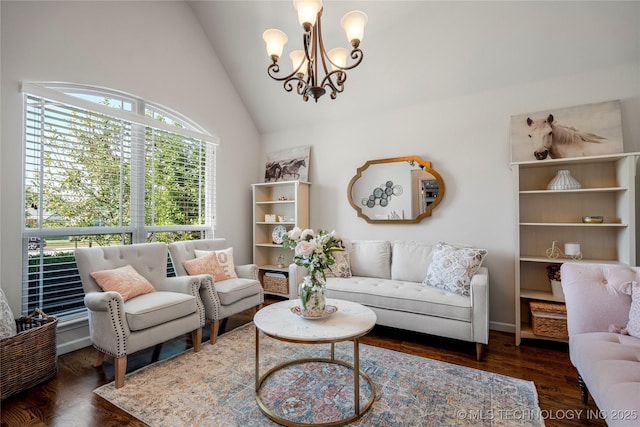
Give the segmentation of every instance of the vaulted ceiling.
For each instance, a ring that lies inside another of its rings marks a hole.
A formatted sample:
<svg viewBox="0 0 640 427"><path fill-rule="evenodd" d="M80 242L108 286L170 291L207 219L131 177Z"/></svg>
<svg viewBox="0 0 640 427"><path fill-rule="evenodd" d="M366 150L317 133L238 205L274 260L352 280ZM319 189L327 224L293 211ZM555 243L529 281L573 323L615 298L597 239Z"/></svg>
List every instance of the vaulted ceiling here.
<svg viewBox="0 0 640 427"><path fill-rule="evenodd" d="M263 30L277 28L287 33L289 39L281 60L283 71L290 71L289 51L302 48L302 31L291 1L189 1L190 5L260 132L264 133L376 114L409 106L565 76L640 60L640 2L595 2L570 1L566 2L402 1L325 1L322 22L326 48L349 47L339 22L346 12L356 9L364 11L369 18L361 46L365 56L362 64L348 73L345 91L332 101L327 94L315 104L312 99L305 103L297 94L284 92L282 84L267 77L267 67L270 63L262 37Z"/></svg>

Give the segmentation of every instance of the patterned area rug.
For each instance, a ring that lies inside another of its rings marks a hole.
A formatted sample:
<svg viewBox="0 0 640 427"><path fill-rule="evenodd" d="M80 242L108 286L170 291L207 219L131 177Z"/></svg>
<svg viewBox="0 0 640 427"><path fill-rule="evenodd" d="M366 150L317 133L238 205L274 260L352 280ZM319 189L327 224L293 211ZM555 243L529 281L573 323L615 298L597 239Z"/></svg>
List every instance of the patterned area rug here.
<svg viewBox="0 0 640 427"><path fill-rule="evenodd" d="M360 349L360 366L374 381L375 400L370 410L352 426L543 426L535 386L531 382L361 344ZM114 382L98 388L94 392L152 427L203 426L239 426L248 427L277 425L262 414L255 400L255 329L252 323L220 336L215 345L204 344L199 354L190 350L127 374L124 388L115 389ZM260 396L266 406L283 418L304 424L335 421L353 414L353 376L350 370L340 365L315 362L293 365L275 373L263 383ZM306 345L287 343L260 335L260 373L264 374L269 368L294 358L329 357L329 345ZM336 359L352 362L353 343L336 343ZM364 407L373 391L362 375L360 381L360 406Z"/></svg>

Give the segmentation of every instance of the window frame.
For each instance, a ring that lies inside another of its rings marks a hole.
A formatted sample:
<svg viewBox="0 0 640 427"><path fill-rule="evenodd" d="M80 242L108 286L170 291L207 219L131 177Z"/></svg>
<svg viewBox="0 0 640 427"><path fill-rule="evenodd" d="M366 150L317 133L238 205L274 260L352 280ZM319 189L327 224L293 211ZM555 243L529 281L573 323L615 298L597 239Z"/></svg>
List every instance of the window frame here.
<svg viewBox="0 0 640 427"><path fill-rule="evenodd" d="M29 305L30 267L30 260L34 259L34 254L30 255L28 245L30 239L63 236L98 235L120 235L120 244L144 243L150 235L155 241L155 233L170 232L199 232L200 238L213 238L215 234L216 202L216 161L219 138L209 133L187 117L163 106L120 91L93 86L54 82L44 83L25 82L20 86L23 97L23 166L21 179L22 191L22 203L20 207L24 215L26 206L28 182L26 174L26 158L29 145L27 127L29 122L27 97L47 99L124 121L131 125L131 133L141 132L141 136L131 138L131 185L130 196L131 208L129 225L118 226L66 227L43 227L43 209L38 210L38 227L28 228L24 220L22 224L22 313L27 314L33 307ZM155 129L198 141L204 146L204 224L160 226L145 222L145 150L148 143L145 133L148 128ZM38 270L40 286L42 287L45 252L45 247L41 245L38 249ZM86 315L86 308L82 307L69 312L51 313L59 317L71 319ZM94 96L102 99L119 100L123 107L115 107L88 100L85 96ZM171 123L166 123L146 115L149 111L167 118ZM138 178L134 176L133 168L138 169ZM39 298L47 292L40 288ZM127 102L131 106L130 110L123 108ZM137 202L138 208L133 208Z"/></svg>

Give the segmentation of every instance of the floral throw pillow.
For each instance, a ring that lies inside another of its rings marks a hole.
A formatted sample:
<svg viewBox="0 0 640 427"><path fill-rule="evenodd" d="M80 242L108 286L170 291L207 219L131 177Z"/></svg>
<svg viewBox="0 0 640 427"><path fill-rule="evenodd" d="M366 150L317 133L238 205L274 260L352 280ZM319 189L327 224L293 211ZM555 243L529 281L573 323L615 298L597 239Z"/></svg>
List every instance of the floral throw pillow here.
<svg viewBox="0 0 640 427"><path fill-rule="evenodd" d="M14 317L5 296L4 292L0 287L0 338L5 338L13 336L17 334L17 329Z"/></svg>
<svg viewBox="0 0 640 427"><path fill-rule="evenodd" d="M235 268L233 254L233 247L228 248L223 250L210 251L202 250L195 250L196 258L206 256L213 252L216 254L218 261L220 266L227 275L227 278L236 278L238 277L235 271Z"/></svg>
<svg viewBox="0 0 640 427"><path fill-rule="evenodd" d="M333 251L332 255L335 261L335 263L329 267L329 269L325 270L325 277L335 277L348 278L352 276L351 272L350 265L349 253L345 251Z"/></svg>
<svg viewBox="0 0 640 427"><path fill-rule="evenodd" d="M632 284L631 297L632 295L632 302L629 315L629 321L626 328L628 334L637 338L640 338L640 284L634 281Z"/></svg>
<svg viewBox="0 0 640 427"><path fill-rule="evenodd" d="M155 289L148 280L137 272L130 264L126 266L110 270L105 270L91 273L91 275L96 281L101 288L105 291L114 291L120 293L125 301L140 295L148 293L155 292Z"/></svg>
<svg viewBox="0 0 640 427"><path fill-rule="evenodd" d="M219 263L217 255L214 251L205 256L182 262L185 269L189 275L210 274L216 282L227 280L228 276Z"/></svg>
<svg viewBox="0 0 640 427"><path fill-rule="evenodd" d="M470 296L470 291L471 279L481 266L484 258L487 252L485 249L480 249L469 247L459 247L443 242L439 242L434 249L431 263L428 269L427 275L423 282L424 285L446 290L462 296Z"/></svg>

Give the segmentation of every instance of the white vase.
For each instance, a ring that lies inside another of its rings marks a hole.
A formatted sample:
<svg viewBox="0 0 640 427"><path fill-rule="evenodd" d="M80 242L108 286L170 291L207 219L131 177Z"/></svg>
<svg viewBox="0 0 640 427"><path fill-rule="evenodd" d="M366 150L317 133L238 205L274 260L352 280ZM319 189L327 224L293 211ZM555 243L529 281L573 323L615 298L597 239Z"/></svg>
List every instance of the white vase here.
<svg viewBox="0 0 640 427"><path fill-rule="evenodd" d="M561 281L554 280L550 280L552 289L552 293L554 297L563 299L564 301L564 295L562 287Z"/></svg>
<svg viewBox="0 0 640 427"><path fill-rule="evenodd" d="M581 185L576 179L572 177L569 170L559 170L556 175L549 183L547 187L548 190L565 190L580 189Z"/></svg>
<svg viewBox="0 0 640 427"><path fill-rule="evenodd" d="M305 276L304 281L299 286L300 307L302 316L305 317L321 317L324 315L326 304L326 299L325 295L326 285L324 281L317 277Z"/></svg>

